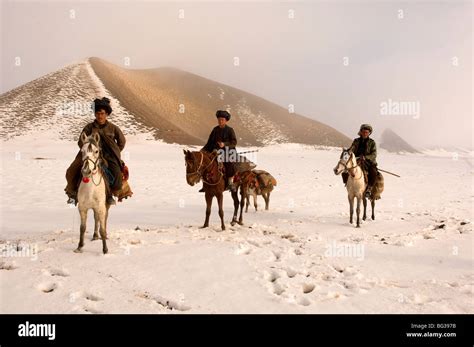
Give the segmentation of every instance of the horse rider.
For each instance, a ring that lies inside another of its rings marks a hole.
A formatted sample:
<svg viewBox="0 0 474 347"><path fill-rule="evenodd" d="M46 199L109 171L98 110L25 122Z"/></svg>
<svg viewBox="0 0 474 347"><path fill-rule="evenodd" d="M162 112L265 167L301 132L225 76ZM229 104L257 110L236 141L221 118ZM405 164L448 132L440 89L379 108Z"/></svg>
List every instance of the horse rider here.
<svg viewBox="0 0 474 347"><path fill-rule="evenodd" d="M226 190L231 190L234 188L233 183L233 177L236 172L235 164L232 158L237 158L237 154L236 149L237 139L233 128L227 125L227 123L231 117L230 113L224 110L217 110L216 115L218 125L214 127L209 136L207 143L201 150L210 153L216 150L220 151L219 157L222 161L225 168L225 173L227 180L227 185ZM204 192L204 188L203 188L198 192Z"/></svg>
<svg viewBox="0 0 474 347"><path fill-rule="evenodd" d="M122 185L122 169L124 164L121 158L121 152L125 146L126 140L120 128L106 119L112 112L109 99L105 97L101 99L95 99L94 104L95 120L85 126L82 132L89 136L97 132L100 136L101 142L102 158L105 162L108 171L114 177L107 179L105 179L106 185L107 204L111 205L115 205L115 201L113 195L121 189ZM66 172L67 185L65 191L69 198L67 204L77 204L77 191L81 177L82 159L81 151L80 150ZM80 137L78 143L79 148L82 148L83 144ZM109 179L113 181L109 182Z"/></svg>
<svg viewBox="0 0 474 347"><path fill-rule="evenodd" d="M373 187L375 183L378 172L377 169L377 163L376 159L377 155L376 143L373 139L369 137L372 133L373 129L370 124L362 124L358 134L359 138L354 139L352 144L349 149L359 160L361 168L368 174L368 184L365 193L365 197L369 198ZM348 172L342 175L344 184L346 184L348 179Z"/></svg>

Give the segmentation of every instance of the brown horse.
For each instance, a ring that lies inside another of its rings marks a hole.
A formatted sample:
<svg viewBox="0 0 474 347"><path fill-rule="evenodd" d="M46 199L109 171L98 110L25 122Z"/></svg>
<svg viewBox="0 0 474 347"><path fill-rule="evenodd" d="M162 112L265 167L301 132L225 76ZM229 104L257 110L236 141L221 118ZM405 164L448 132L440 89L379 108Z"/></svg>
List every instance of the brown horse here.
<svg viewBox="0 0 474 347"><path fill-rule="evenodd" d="M186 174L186 180L189 185L193 186L202 180L205 194L206 204L206 215L204 225L200 228L207 228L209 225L209 218L212 204L212 200L215 196L218 202L219 214L221 221L221 229L225 230L223 206L223 193L226 187L226 181L225 177L224 166L218 162L218 155L217 151L210 153L203 151L195 151L183 150L185 156ZM235 189L231 191L232 198L234 202L234 213L231 225L239 224L243 225L243 209L247 188L242 189L242 185L245 185L245 180L241 180L238 184ZM237 192L240 186L241 199L239 200ZM237 222L237 213L240 205L240 217Z"/></svg>

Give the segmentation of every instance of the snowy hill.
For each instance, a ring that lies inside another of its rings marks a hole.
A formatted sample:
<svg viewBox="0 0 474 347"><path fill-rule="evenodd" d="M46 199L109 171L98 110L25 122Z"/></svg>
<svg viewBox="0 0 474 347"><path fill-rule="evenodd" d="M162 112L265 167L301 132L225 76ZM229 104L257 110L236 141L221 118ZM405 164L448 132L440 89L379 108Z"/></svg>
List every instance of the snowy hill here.
<svg viewBox="0 0 474 347"><path fill-rule="evenodd" d="M8 139L20 135L33 136L44 139L56 139L77 140L80 130L93 119L91 108L91 101L98 96L109 96L114 111L111 121L117 124L128 134L136 134L150 131L140 123L121 106L119 101L111 96L102 83L95 74L88 61L85 61L68 66L0 95L0 139Z"/></svg>
<svg viewBox="0 0 474 347"><path fill-rule="evenodd" d="M215 125L215 110L220 109L228 109L232 115L230 124L236 131L240 145L260 146L269 144L290 142L314 145L337 146L350 144L350 139L333 128L311 119L289 112L284 108L256 96L184 71L170 68L164 68L145 70L132 70L122 68L97 58L90 58L85 61L73 64L0 95L0 138L6 139L23 134L36 134L37 137L76 140L83 126L92 119L90 104L95 97L108 96L112 101L113 113L109 119L120 126L126 134L137 134L144 133L171 143L201 145L205 143L210 131Z"/></svg>
<svg viewBox="0 0 474 347"><path fill-rule="evenodd" d="M381 142L380 147L390 152L401 153L401 152L410 153L417 153L418 151L402 138L391 129L385 129L381 136Z"/></svg>

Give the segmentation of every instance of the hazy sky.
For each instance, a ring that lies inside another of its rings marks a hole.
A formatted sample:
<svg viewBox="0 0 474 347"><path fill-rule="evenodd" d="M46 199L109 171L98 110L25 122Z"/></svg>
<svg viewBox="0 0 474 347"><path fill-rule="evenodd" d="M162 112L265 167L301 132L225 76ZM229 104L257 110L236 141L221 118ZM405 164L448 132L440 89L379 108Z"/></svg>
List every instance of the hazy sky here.
<svg viewBox="0 0 474 347"><path fill-rule="evenodd" d="M421 2L372 1L368 2L284 2L224 1L202 2L113 1L1 1L1 93L69 64L91 56L97 56L123 66L125 56L130 58L130 68L149 68L172 66L251 92L283 106L295 105L295 112L317 119L336 128L351 137L355 137L360 123L369 122L375 126L374 137L389 126L414 146L460 146L472 148L473 141L472 92L472 24L473 10L471 1ZM405 106L409 104L419 111L396 114L395 106ZM392 107L387 114L381 114L383 102ZM15 57L21 57L21 66L15 66ZM234 57L239 57L240 66L234 66Z"/></svg>

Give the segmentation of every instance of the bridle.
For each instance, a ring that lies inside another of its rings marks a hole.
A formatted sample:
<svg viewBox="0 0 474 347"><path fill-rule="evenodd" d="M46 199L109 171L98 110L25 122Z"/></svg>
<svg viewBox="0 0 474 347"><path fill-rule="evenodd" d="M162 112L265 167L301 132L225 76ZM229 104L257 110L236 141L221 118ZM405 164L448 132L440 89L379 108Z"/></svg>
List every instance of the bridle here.
<svg viewBox="0 0 474 347"><path fill-rule="evenodd" d="M354 179L355 176L355 172L354 174L352 170L353 170L360 166L357 162L358 157L355 157L356 161L356 165L354 166L348 167L348 164L346 163L352 163L351 158L353 157L354 153L351 152L349 157L347 161L345 162L344 163L342 157L339 162L339 164L344 166L344 172L348 172Z"/></svg>
<svg viewBox="0 0 474 347"><path fill-rule="evenodd" d="M204 154L202 152L198 152L201 154L201 158L200 163L198 167L195 172L190 173L186 173L187 176L189 176L197 174L201 177L200 178L202 177L202 172L199 171L201 167L203 162ZM193 156L193 163L194 161L194 154Z"/></svg>
<svg viewBox="0 0 474 347"><path fill-rule="evenodd" d="M95 161L88 157L82 160L82 164L83 166L85 162L92 162L92 163L94 166L92 170L91 171L91 177L90 175L91 180L95 186L97 186L101 183L102 177L102 175L100 175L100 178L98 183L96 184L94 180L94 176L98 171L99 169L98 164L101 158L101 152L99 148L99 155Z"/></svg>
<svg viewBox="0 0 474 347"><path fill-rule="evenodd" d="M211 165L213 162L217 157L216 155L203 170L200 170L202 166L204 157L204 154L201 152L198 153L201 155L200 163L198 167L195 172L190 173L186 173L186 176L197 175L200 177L198 178L203 180L202 181L208 185L212 185L210 186L216 185L219 183L223 176L222 170L218 170L220 176L216 183L210 183L205 180L203 176L203 175ZM193 156L193 163L194 161L194 154Z"/></svg>

